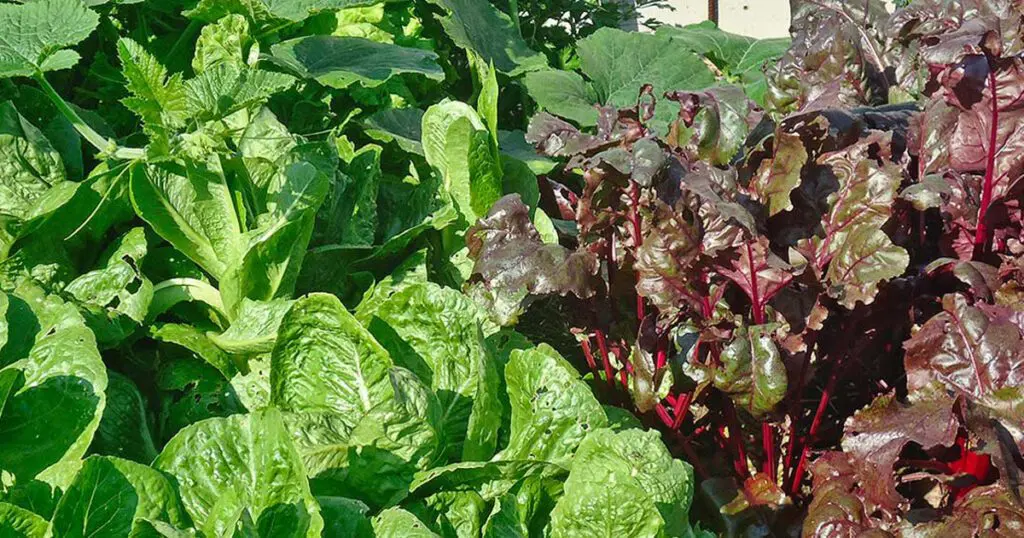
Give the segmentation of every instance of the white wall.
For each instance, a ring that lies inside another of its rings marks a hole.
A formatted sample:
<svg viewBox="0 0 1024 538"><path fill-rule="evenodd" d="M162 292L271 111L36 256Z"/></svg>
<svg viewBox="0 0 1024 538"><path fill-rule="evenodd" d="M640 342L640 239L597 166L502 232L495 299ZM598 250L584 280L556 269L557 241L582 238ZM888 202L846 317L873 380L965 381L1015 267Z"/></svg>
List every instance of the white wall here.
<svg viewBox="0 0 1024 538"><path fill-rule="evenodd" d="M719 0L719 24L722 29L734 33L756 37L787 37L790 20L789 0ZM707 19L707 0L669 0L675 11L649 8L642 11L645 16L652 16L665 23L680 25L696 23Z"/></svg>
<svg viewBox="0 0 1024 538"><path fill-rule="evenodd" d="M762 38L775 37L785 37L789 35L790 13L789 0L719 0L719 26L724 30L739 34ZM696 23L707 19L707 0L669 0L675 11L649 8L642 11L645 15L652 16L665 23L680 25ZM892 0L886 2L891 12L893 8Z"/></svg>

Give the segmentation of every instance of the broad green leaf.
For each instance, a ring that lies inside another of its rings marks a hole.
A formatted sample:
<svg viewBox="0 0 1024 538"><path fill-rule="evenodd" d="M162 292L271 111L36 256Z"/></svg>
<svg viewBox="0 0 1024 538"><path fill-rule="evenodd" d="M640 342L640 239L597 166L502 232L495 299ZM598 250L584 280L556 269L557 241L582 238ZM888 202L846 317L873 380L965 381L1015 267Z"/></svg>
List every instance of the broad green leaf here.
<svg viewBox="0 0 1024 538"><path fill-rule="evenodd" d="M403 150L412 153L422 155L424 150L421 142L422 134L422 119L425 111L417 108L389 108L374 113L363 121L368 135L384 142L396 141Z"/></svg>
<svg viewBox="0 0 1024 538"><path fill-rule="evenodd" d="M458 219L458 213L450 197L443 187L441 178L434 173L421 178L414 167L410 167L410 173L400 180L393 176L384 176L379 186L377 204L377 227L380 246L370 257L387 262L389 257L404 256L412 243L428 229L443 230ZM367 263L374 261L368 258Z"/></svg>
<svg viewBox="0 0 1024 538"><path fill-rule="evenodd" d="M94 456L85 460L80 471L58 504L51 522L51 532L54 537L82 538L101 536L113 538L125 538L135 536L136 526L139 519L165 522L180 528L188 527L188 517L171 482L161 473L146 466L130 461L108 456Z"/></svg>
<svg viewBox="0 0 1024 538"><path fill-rule="evenodd" d="M549 174L556 166L556 162L538 153L535 147L525 141L525 132L516 130L517 131L499 131L499 146L504 156L526 163L532 172L537 175Z"/></svg>
<svg viewBox="0 0 1024 538"><path fill-rule="evenodd" d="M611 28L603 28L578 42L577 49L583 74L591 81L588 85L579 75L564 73L547 73L527 78L525 82L530 93L542 108L574 120L583 125L595 125L598 111L590 105L612 106L618 108L635 106L641 86L651 83L655 97L669 91L702 89L715 84L715 78L699 56L687 50L686 46L667 37L643 33L627 32ZM676 111L667 106L658 108L658 119L666 123L676 116Z"/></svg>
<svg viewBox="0 0 1024 538"><path fill-rule="evenodd" d="M70 200L60 208L60 218L47 219L34 233L33 245L23 244L18 247L21 252L41 241L60 243L74 259L93 259L98 245L106 244L113 229L121 229L136 216L130 202L129 189L129 164L125 163L111 167L104 163L99 163L78 186ZM76 139L76 143L81 145L80 139Z"/></svg>
<svg viewBox="0 0 1024 538"><path fill-rule="evenodd" d="M12 475L19 484L36 478L49 482L62 482L65 476L60 467L63 462L77 462L85 453L99 424L106 400L104 395L108 381L106 370L97 349L95 338L74 307L39 291L33 291L30 296L8 296L8 313L5 319L0 319L0 325L7 325L8 334L35 336L29 349L22 347L15 359L0 370L2 376L17 375L17 379L11 387L0 418L0 468ZM0 352L7 364L11 345L9 341Z"/></svg>
<svg viewBox="0 0 1024 538"><path fill-rule="evenodd" d="M389 375L394 397L382 403L373 409L355 425L348 439L349 448L348 467L343 490L353 492L373 506L380 507L395 504L407 495L416 473L434 466L445 450L442 412L437 398L414 374L402 368L393 368Z"/></svg>
<svg viewBox="0 0 1024 538"><path fill-rule="evenodd" d="M416 472L431 467L444 450L440 409L436 398L424 384L409 371L395 367L389 374L394 397L379 404L353 425L346 424L348 417L332 413L298 413L286 415L286 420L316 491L323 494L341 494L354 495L375 507L387 506L401 500L406 494Z"/></svg>
<svg viewBox="0 0 1024 538"><path fill-rule="evenodd" d="M522 480L532 477L561 481L568 472L564 467L543 461L508 461L497 460L486 462L463 462L435 468L417 474L416 478L410 487L411 495L422 499L438 492L454 490L472 490L480 492L485 500L490 501L506 493Z"/></svg>
<svg viewBox="0 0 1024 538"><path fill-rule="evenodd" d="M441 538L432 531L413 514L403 509L395 507L384 511L377 515L372 522L373 530L375 538Z"/></svg>
<svg viewBox="0 0 1024 538"><path fill-rule="evenodd" d="M501 164L487 131L478 130L470 119L465 117L457 120L448 128L445 148L447 167L444 175L446 188L453 198L461 214L471 223L486 215L493 204L501 197L503 192Z"/></svg>
<svg viewBox="0 0 1024 538"><path fill-rule="evenodd" d="M475 130L486 130L486 126L476 111L468 104L457 101L445 101L429 107L422 117L420 130L424 155L428 163L443 176L447 175L449 164L446 148L449 138L448 133L453 124L463 118L467 118Z"/></svg>
<svg viewBox="0 0 1024 538"><path fill-rule="evenodd" d="M183 164L169 162L135 167L131 175L131 199L137 213L163 238L215 277L220 278L226 276L228 269L240 258L243 251L243 238L231 191L222 174L198 163Z"/></svg>
<svg viewBox="0 0 1024 538"><path fill-rule="evenodd" d="M301 22L317 11L322 10L340 9L349 7L375 4L382 0L200 0L195 8L185 12L185 16L208 22L213 22L228 14L235 13L245 15L260 23L268 23L282 20L294 22Z"/></svg>
<svg viewBox="0 0 1024 538"><path fill-rule="evenodd" d="M484 521L487 505L478 492L472 491L446 491L434 494L422 500L406 504L406 508L413 513L430 528L443 536L453 536L459 538L474 538L479 536Z"/></svg>
<svg viewBox="0 0 1024 538"><path fill-rule="evenodd" d="M246 510L260 536L319 538L323 525L318 506L309 489L305 470L277 411L268 411L207 420L185 428L168 443L153 465L174 478L186 509L194 522L208 535L219 536L233 531L225 525L233 525Z"/></svg>
<svg viewBox="0 0 1024 538"><path fill-rule="evenodd" d="M505 368L505 375L511 408L511 438L508 447L497 456L503 460L539 460L563 465L568 463L576 449L589 432L607 426L607 417L586 383L580 379L577 371L550 346L543 344L533 349L513 351L509 362Z"/></svg>
<svg viewBox="0 0 1024 538"><path fill-rule="evenodd" d="M326 197L330 179L309 162L298 162L285 167L285 183L268 194L267 213L259 216L258 227L246 234L247 249L237 265L230 266L221 284L221 292L229 312L234 312L245 298L262 301L291 297L312 234L317 212Z"/></svg>
<svg viewBox="0 0 1024 538"><path fill-rule="evenodd" d="M187 119L186 101L184 85L180 74L168 75L167 69L151 54L136 42L128 38L121 38L117 45L118 54L122 65L122 73L126 81L126 87L131 95L121 100L125 105L142 119L144 130L152 137L165 144L169 144L169 138L173 131L184 127Z"/></svg>
<svg viewBox="0 0 1024 538"><path fill-rule="evenodd" d="M359 322L350 314L336 297L323 294L314 294L298 300L282 320L273 354L271 378L271 399L273 404L283 410L299 412L327 412L340 414L353 424L373 408L394 396L388 373L393 363L387 352Z"/></svg>
<svg viewBox="0 0 1024 538"><path fill-rule="evenodd" d="M48 527L48 522L39 515L9 503L0 502L0 536L7 538L44 538Z"/></svg>
<svg viewBox="0 0 1024 538"><path fill-rule="evenodd" d="M26 235L46 221L73 196L78 185L67 181L64 166L59 153L37 128L20 115L11 102L2 102L0 106L0 161L2 168L0 179L0 259L4 259L17 239ZM0 10L8 6L0 4Z"/></svg>
<svg viewBox="0 0 1024 538"><path fill-rule="evenodd" d="M549 521L549 515L555 504L555 500L562 495L562 481L546 479L536 475L524 479L508 492L495 499L492 510L481 531L482 538L527 538L541 534Z"/></svg>
<svg viewBox="0 0 1024 538"><path fill-rule="evenodd" d="M80 58L77 53L65 48L77 44L87 38L98 25L99 17L79 0L41 0L24 4L0 4L0 28L5 29L0 38L0 78L20 76L31 76L36 73L72 68Z"/></svg>
<svg viewBox="0 0 1024 538"><path fill-rule="evenodd" d="M99 343L105 347L117 345L134 331L146 318L153 296L153 284L142 273L142 265L148 250L144 228L134 228L113 244L110 251L99 262L100 268L86 273L73 280L64 290L81 308L88 324L95 334Z"/></svg>
<svg viewBox="0 0 1024 538"><path fill-rule="evenodd" d="M591 83L587 81L578 73L553 69L547 69L527 73L523 80L531 97L545 110L554 114L574 121L582 125L594 125L597 118L596 106L602 103L602 99Z"/></svg>
<svg viewBox="0 0 1024 538"><path fill-rule="evenodd" d="M272 47L273 60L303 78L316 80L326 86L342 90L357 82L368 88L379 86L394 76L405 73L419 74L434 80L444 80L444 72L437 62L437 55L431 51L377 42L357 37L345 37L316 35L297 38L277 44Z"/></svg>
<svg viewBox="0 0 1024 538"><path fill-rule="evenodd" d="M155 459L157 453L146 416L147 408L139 390L131 379L112 371L108 371L108 385L106 393L107 403L89 451L96 454L116 456L147 465Z"/></svg>
<svg viewBox="0 0 1024 538"><path fill-rule="evenodd" d="M554 538L616 538L626 536L633 538L658 538L662 536L665 523L639 484L627 478L620 483L610 484L606 482L588 481L581 479L573 481L571 476L566 485L566 493L556 506L551 515L550 536Z"/></svg>
<svg viewBox="0 0 1024 538"><path fill-rule="evenodd" d="M566 496L559 504L564 509L569 505L580 503L579 494L589 490L591 485L603 484L613 491L619 484L634 483L645 493L647 504L656 508L666 525L666 536L689 536L689 510L694 494L694 480L692 467L686 463L672 458L658 432L631 429L616 433L607 428L593 432L581 445L572 463L570 474L565 486Z"/></svg>
<svg viewBox="0 0 1024 538"><path fill-rule="evenodd" d="M490 66L482 65L477 70L479 73L481 87L477 102L477 109L478 113L483 120L488 130L491 134L495 146L497 146L499 129L498 122L499 89L493 62Z"/></svg>
<svg viewBox="0 0 1024 538"><path fill-rule="evenodd" d="M590 77L602 103L620 107L631 106L636 103L640 84L653 84L654 95L662 95L665 91L701 89L714 84L714 77L698 56L686 52L682 47L668 39L648 34L623 32L615 29L605 28L579 42L578 47L583 72ZM676 111L670 111L673 118Z"/></svg>
<svg viewBox="0 0 1024 538"><path fill-rule="evenodd" d="M267 353L273 350L276 340L281 321L292 305L293 301L282 299L267 301L255 301L247 299L243 299L239 306L238 313L229 328L222 333L208 333L208 338L221 349L228 353L235 354L246 354Z"/></svg>
<svg viewBox="0 0 1024 538"><path fill-rule="evenodd" d="M185 82L185 92L188 115L200 121L221 119L239 110L261 104L274 94L286 90L293 85L295 79L289 75L247 67L243 68L233 64L221 63L204 71L196 77Z"/></svg>
<svg viewBox="0 0 1024 538"><path fill-rule="evenodd" d="M320 506L322 516L324 520L324 527L323 536L329 536L363 538L373 537L373 530L368 514L369 508L360 501L348 498L327 496L317 496L316 500Z"/></svg>
<svg viewBox="0 0 1024 538"><path fill-rule="evenodd" d="M185 348L176 346L164 346L159 349L165 357L155 377L158 400L155 427L159 445L169 440L183 428L206 419L244 413L247 409L236 394L230 381L219 371L207 362L197 358Z"/></svg>
<svg viewBox="0 0 1024 538"><path fill-rule="evenodd" d="M259 51L259 46L251 37L248 21L242 16L238 14L231 14L210 25L204 26L196 43L192 65L194 72L200 73L212 67L222 63L234 64L240 68L247 66L250 53Z"/></svg>
<svg viewBox="0 0 1024 538"><path fill-rule="evenodd" d="M160 323L149 326L149 336L158 341L179 346L189 351L197 358L213 366L227 379L231 379L238 371L238 366L230 355L214 344L200 328L190 325L175 323Z"/></svg>
<svg viewBox="0 0 1024 538"><path fill-rule="evenodd" d="M381 147L370 145L359 149L353 158L344 167L343 173L348 177L347 188L340 194L343 200L335 217L340 221L340 237L335 238L338 244L353 245L369 245L374 244L377 231L378 219L377 202L381 177Z"/></svg>
<svg viewBox="0 0 1024 538"><path fill-rule="evenodd" d="M413 285L396 293L378 307L368 326L376 338L390 353L395 363L409 369L426 382L439 397L449 454L455 456L463 452L463 443L468 440L471 444L465 449L476 459L488 459L493 453L496 440L493 436L500 421L501 410L497 395L497 375L481 329L483 315L467 297L457 291L432 284ZM476 418L483 423L474 425L471 440L467 438L474 407L478 410ZM482 395L483 402L476 402L481 383L494 392Z"/></svg>
<svg viewBox="0 0 1024 538"><path fill-rule="evenodd" d="M780 58L790 46L790 38L779 38L759 39L730 33L720 30L711 20L700 23L681 27L666 25L659 27L656 35L669 37L693 51L708 58L728 76L737 77L744 86L747 96L764 105L764 96L767 86L763 68L766 63Z"/></svg>
<svg viewBox="0 0 1024 538"><path fill-rule="evenodd" d="M530 208L532 216L536 217L538 205L540 201L540 191L537 177L531 170L528 165L516 159L502 159L502 184L503 194L519 194L523 202Z"/></svg>
<svg viewBox="0 0 1024 538"><path fill-rule="evenodd" d="M249 372L236 374L230 381L230 385L238 400L247 410L252 411L262 410L269 406L270 396L270 378L271 356L267 354L249 359L247 366Z"/></svg>
<svg viewBox="0 0 1024 538"><path fill-rule="evenodd" d="M429 0L433 3L445 8L450 15L441 20L445 30L457 45L472 52L501 71L512 76L545 67L547 62L543 54L531 50L519 34L512 20L491 3L472 0Z"/></svg>

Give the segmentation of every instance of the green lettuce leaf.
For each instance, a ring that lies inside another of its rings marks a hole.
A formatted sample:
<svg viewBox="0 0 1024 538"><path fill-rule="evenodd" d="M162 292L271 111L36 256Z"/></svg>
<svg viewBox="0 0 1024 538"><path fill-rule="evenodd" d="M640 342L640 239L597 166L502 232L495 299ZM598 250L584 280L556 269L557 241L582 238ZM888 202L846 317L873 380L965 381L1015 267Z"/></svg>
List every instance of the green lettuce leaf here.
<svg viewBox="0 0 1024 538"><path fill-rule="evenodd" d="M147 466L114 457L102 456L93 456L85 460L80 471L58 504L51 522L52 536L79 537L101 536L113 538L126 538L136 535L140 519L164 522L180 528L188 527L190 521L172 484L163 474Z"/></svg>
<svg viewBox="0 0 1024 538"><path fill-rule="evenodd" d="M279 414L275 409L258 413L206 420L183 429L165 447L153 465L174 479L186 510L193 520L206 534L216 536L232 532L237 521L250 519L259 536L318 538L323 527L318 505L310 492L305 470Z"/></svg>
<svg viewBox="0 0 1024 538"><path fill-rule="evenodd" d="M603 409L585 382L580 379L577 371L550 346L543 344L533 349L513 351L505 370L505 375L511 407L511 437L508 447L497 456L503 460L536 460L565 465L570 462L576 449L590 431L607 426L607 418Z"/></svg>

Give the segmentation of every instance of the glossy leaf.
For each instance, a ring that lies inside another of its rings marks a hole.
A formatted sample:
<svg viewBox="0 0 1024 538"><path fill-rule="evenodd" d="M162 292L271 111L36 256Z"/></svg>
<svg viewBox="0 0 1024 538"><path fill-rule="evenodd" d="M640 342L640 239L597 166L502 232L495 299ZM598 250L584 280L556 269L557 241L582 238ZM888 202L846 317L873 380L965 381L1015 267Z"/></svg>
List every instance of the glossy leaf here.
<svg viewBox="0 0 1024 538"><path fill-rule="evenodd" d="M192 425L178 433L165 447L153 466L174 478L183 503L194 523L206 532L215 535L230 531L244 512L261 535L290 536L313 538L320 536L323 525L318 506L309 489L302 464L277 411L266 412L208 420Z"/></svg>
<svg viewBox="0 0 1024 538"><path fill-rule="evenodd" d="M304 78L311 78L329 87L343 89L357 82L366 87L374 87L384 83L393 76L404 73L415 73L437 80L443 80L445 74L437 63L437 55L430 51L377 42L357 37L317 36L305 36L273 45L272 50L274 60Z"/></svg>

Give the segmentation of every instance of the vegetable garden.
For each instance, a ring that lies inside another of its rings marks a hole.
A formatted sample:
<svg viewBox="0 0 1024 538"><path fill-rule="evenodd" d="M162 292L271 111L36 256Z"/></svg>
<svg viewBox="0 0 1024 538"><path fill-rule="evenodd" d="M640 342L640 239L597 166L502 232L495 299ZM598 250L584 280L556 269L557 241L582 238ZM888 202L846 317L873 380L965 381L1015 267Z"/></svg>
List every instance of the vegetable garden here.
<svg viewBox="0 0 1024 538"><path fill-rule="evenodd" d="M618 29L631 8L587 0L0 0L0 537L669 537L720 536L909 537L1024 536L1024 69L1024 7L1019 0L912 0L889 12L882 1L792 0L792 39L752 39L704 24L629 32Z"/></svg>

